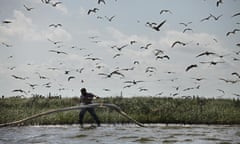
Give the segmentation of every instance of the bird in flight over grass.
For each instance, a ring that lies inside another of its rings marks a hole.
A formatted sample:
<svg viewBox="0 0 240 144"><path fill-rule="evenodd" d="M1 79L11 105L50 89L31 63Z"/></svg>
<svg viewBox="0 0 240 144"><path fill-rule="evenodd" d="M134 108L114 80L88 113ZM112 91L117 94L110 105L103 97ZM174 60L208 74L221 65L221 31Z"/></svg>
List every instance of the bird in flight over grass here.
<svg viewBox="0 0 240 144"><path fill-rule="evenodd" d="M16 90L12 90L12 92L18 92L22 93L27 94L27 92L21 89L14 89Z"/></svg>

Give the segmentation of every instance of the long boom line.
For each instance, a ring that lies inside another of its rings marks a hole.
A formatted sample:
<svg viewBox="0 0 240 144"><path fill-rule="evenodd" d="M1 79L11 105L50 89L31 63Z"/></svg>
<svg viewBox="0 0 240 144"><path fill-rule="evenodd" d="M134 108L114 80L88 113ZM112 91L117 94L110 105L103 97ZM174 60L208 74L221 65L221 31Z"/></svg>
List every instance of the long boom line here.
<svg viewBox="0 0 240 144"><path fill-rule="evenodd" d="M137 121L128 115L123 111L122 111L120 107L114 104L104 103L96 103L92 104L84 105L68 107L57 109L50 110L39 113L28 117L20 120L7 123L0 124L0 127L12 126L16 126L17 125L25 122L42 116L47 115L54 113L62 112L67 111L76 110L85 108L102 107L108 107L113 109L123 116L130 120L136 124L141 127L143 127L145 126L141 123Z"/></svg>

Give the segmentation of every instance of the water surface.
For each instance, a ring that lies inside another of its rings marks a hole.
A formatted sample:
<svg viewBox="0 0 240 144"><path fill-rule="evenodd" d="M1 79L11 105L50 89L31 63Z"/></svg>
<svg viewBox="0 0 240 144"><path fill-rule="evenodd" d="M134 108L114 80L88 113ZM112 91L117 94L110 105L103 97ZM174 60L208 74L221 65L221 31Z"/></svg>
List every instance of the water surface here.
<svg viewBox="0 0 240 144"><path fill-rule="evenodd" d="M0 144L11 143L24 144L29 143L42 144L40 143L61 144L77 144L81 143L94 144L103 144L122 143L127 144L146 143L150 144L167 143L185 144L189 143L198 144L217 144L215 143L224 144L240 144L240 126L216 125L171 125L156 124L152 125L149 125L145 128L139 127L135 125L102 125L101 127L93 128L89 128L83 129L76 125L35 126L13 127L0 128Z"/></svg>

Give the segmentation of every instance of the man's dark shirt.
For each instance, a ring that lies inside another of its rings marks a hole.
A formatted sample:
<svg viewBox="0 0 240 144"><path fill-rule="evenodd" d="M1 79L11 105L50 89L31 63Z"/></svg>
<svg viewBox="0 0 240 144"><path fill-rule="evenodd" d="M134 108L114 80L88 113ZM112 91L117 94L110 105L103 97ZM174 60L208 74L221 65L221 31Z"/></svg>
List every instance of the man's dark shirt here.
<svg viewBox="0 0 240 144"><path fill-rule="evenodd" d="M96 96L90 93L86 93L85 95L81 95L80 100L81 103L86 104L91 104L93 99L93 98Z"/></svg>

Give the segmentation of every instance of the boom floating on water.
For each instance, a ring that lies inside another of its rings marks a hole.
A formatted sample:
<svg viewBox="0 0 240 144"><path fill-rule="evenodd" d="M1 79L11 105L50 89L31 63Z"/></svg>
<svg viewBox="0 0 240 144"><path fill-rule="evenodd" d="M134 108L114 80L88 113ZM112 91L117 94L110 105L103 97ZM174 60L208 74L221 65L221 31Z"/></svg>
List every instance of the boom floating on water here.
<svg viewBox="0 0 240 144"><path fill-rule="evenodd" d="M76 110L84 108L102 107L108 107L113 109L119 113L123 116L127 118L136 124L141 127L144 127L144 125L126 114L125 112L121 110L121 108L114 104L102 103L93 103L95 104L84 105L68 107L64 108L56 109L51 110L39 113L23 119L21 120L16 121L7 123L0 124L0 127L12 126L16 126L17 125L25 122L42 116L47 115L54 113L56 113L66 111Z"/></svg>

